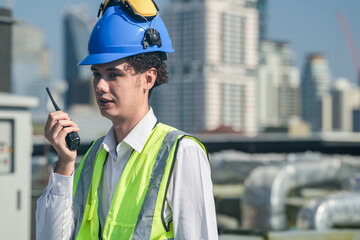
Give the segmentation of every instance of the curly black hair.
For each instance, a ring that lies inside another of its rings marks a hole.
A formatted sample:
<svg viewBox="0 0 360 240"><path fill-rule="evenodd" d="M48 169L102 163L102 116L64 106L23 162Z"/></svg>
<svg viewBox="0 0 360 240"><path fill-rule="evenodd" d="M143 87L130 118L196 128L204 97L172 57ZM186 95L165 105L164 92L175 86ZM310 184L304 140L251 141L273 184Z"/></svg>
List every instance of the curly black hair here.
<svg viewBox="0 0 360 240"><path fill-rule="evenodd" d="M150 89L149 94L149 99L151 94L151 93L154 88L168 82L169 78L168 70L167 66L164 61L167 59L166 53L160 52L147 52L149 53L144 53L131 56L125 58L125 62L129 64L134 70L136 74L145 72L152 67L156 69L157 73L157 77L154 85L152 89Z"/></svg>

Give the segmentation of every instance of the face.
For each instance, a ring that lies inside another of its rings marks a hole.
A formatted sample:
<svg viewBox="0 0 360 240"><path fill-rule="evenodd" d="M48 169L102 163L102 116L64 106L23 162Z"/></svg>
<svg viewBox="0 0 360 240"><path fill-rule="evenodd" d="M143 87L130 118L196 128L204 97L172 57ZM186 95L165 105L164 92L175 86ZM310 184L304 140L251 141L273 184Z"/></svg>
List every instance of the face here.
<svg viewBox="0 0 360 240"><path fill-rule="evenodd" d="M102 115L113 121L123 121L130 120L137 118L141 111L148 111L148 91L154 84L156 77L156 70L153 68L144 73L135 73L134 69L122 60L119 60L114 62L104 64L94 65L90 68L93 73L93 85L98 106Z"/></svg>

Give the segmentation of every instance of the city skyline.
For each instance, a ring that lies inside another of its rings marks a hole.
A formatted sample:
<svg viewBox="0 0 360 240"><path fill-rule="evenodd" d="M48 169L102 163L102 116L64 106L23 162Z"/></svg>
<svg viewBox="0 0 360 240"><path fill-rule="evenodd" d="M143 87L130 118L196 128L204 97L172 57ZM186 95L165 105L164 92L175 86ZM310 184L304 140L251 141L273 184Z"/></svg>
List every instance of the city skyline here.
<svg viewBox="0 0 360 240"><path fill-rule="evenodd" d="M360 2L351 1L351 4L344 4L343 2L335 0L321 0L313 1L309 0L301 1L275 0L270 0L268 5L269 19L269 25L268 38L272 40L277 40L288 41L292 46L293 51L295 55L294 63L302 71L305 65L307 56L313 53L319 53L325 57L328 61L333 81L341 77L347 78L352 82L357 82L357 74L352 63L348 47L345 40L338 18L338 14L342 12L347 20L354 42L355 42L357 55L359 55L360 43L360 30L358 25L359 17L356 10L360 8Z"/></svg>
<svg viewBox="0 0 360 240"><path fill-rule="evenodd" d="M353 66L346 43L337 18L338 11L342 11L346 17L358 50L360 47L360 30L357 24L360 18L356 12L360 7L360 2L353 1L350 3L344 4L336 0L319 0L314 2L310 0L300 1L276 0L268 0L267 9L267 31L268 39L278 41L285 41L291 44L295 56L294 61L296 66L302 69L305 63L306 57L309 53L316 52L322 53L328 60L333 80L340 77L344 77L348 79L352 82L356 82L356 71ZM94 1L76 0L72 1L66 0L58 2L43 2L39 3L21 0L13 1L13 18L32 23L44 31L46 42L53 56L52 79L58 80L64 78L63 69L63 60L64 56L61 19L63 13L67 6L72 5L84 4L88 7L90 15L96 16L99 4L103 1ZM168 0L156 0L161 10ZM4 6L4 1L0 2ZM46 11L39 10L46 9Z"/></svg>
<svg viewBox="0 0 360 240"><path fill-rule="evenodd" d="M330 58L319 51L308 52L307 56L319 56L327 62L323 64L312 63L301 66L293 65L297 60L292 43L285 40L271 38L267 26L264 22L264 16L268 16L266 0L259 1L259 7L256 0L246 0L235 3L229 1L219 2L209 0L191 2L176 1L162 9L162 16L167 25L176 53L169 56L168 64L172 83L158 90L151 103L160 120L190 132L212 131L222 126L230 127L236 131L250 133L273 128L283 131L292 119L299 117L298 86L291 86L297 81L296 72L301 72L303 110L301 115L310 125L313 131L350 129L349 120L334 120L334 127L331 122L324 125L331 107L337 113L336 107L330 98L331 85L338 77L331 72ZM63 32L66 69L64 69L64 80L69 82L68 93L79 91L72 84L78 82L81 89L90 77L88 69L77 67L76 63L86 55L86 43L89 35L88 24L92 25L91 14L86 13L86 7L74 6L62 9L62 17L66 19L62 27ZM346 127L335 126L336 121L347 122ZM327 68L325 75L318 75L323 65ZM87 104L90 102L77 99L77 103ZM334 98L343 101L340 93ZM259 39L267 40L259 44ZM258 54L263 54L259 62ZM318 93L317 88L325 90ZM354 119L349 115L346 119ZM290 27L297 27L296 23ZM320 68L307 66L320 66Z"/></svg>

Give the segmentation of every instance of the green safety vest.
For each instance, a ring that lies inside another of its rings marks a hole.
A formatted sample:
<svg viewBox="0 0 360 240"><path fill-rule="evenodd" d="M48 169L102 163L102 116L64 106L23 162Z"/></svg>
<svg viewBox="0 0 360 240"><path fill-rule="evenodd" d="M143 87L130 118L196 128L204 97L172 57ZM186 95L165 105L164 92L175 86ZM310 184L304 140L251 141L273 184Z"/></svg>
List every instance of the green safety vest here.
<svg viewBox="0 0 360 240"><path fill-rule="evenodd" d="M175 162L178 145L183 137L188 137L194 139L206 152L205 148L196 138L189 136L185 133L163 124L159 122L152 131L141 153L133 151L125 167L114 194L101 236L98 212L98 189L107 153L105 149L99 150L104 137L97 140L90 148L82 160L76 172L74 179L73 204L75 227L75 239L82 240L102 239L107 240L122 239L120 240L170 239L174 239L172 221L166 222L163 216L164 206L166 199L166 195Z"/></svg>

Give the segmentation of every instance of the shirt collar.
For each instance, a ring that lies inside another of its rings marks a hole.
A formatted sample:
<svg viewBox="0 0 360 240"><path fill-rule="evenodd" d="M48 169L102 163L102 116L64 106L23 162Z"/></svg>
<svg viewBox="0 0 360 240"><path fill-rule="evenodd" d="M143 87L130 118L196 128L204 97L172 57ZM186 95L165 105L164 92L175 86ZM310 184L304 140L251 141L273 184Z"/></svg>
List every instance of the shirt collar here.
<svg viewBox="0 0 360 240"><path fill-rule="evenodd" d="M157 119L153 112L151 106L148 112L140 121L129 133L124 139L123 141L136 151L139 153L141 153L157 121ZM116 156L117 149L117 142L114 127L112 126L106 135L103 141L102 146L109 154Z"/></svg>

